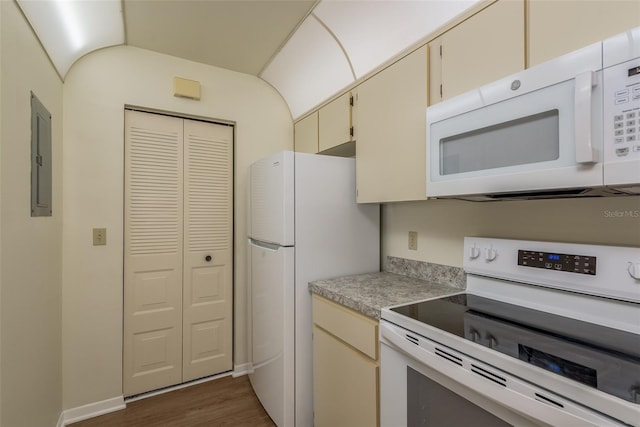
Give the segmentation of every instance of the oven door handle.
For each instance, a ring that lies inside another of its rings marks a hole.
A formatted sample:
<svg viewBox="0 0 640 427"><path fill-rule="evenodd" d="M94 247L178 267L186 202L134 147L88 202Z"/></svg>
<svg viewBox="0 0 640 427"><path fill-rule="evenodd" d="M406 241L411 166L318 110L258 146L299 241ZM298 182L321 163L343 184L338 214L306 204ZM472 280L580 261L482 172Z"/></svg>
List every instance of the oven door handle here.
<svg viewBox="0 0 640 427"><path fill-rule="evenodd" d="M525 417L547 426L570 425L578 425L585 427L619 426L621 425L598 416L596 420L594 416L585 414L590 420L568 412L552 404L536 399L536 388L529 384L515 379L510 379L510 387L498 384L470 371L465 360L470 358L446 347L442 346L449 353L455 356L461 356L461 366L450 360L440 356L420 344L427 341L423 337L418 338L412 334L407 334L400 329L381 321L380 329L381 341L423 365L427 366L457 383ZM408 339L405 335L409 335L422 343L417 343ZM550 394L545 391L540 390L542 396ZM526 391L531 397L521 393ZM381 368L384 369L384 361Z"/></svg>

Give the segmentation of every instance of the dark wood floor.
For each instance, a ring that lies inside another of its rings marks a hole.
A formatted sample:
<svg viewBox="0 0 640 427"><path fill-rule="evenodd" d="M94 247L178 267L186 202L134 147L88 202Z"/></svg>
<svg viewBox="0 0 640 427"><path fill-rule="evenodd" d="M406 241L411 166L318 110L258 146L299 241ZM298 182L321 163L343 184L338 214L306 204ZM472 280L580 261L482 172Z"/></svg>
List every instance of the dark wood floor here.
<svg viewBox="0 0 640 427"><path fill-rule="evenodd" d="M152 427L243 426L270 427L275 426L259 402L249 383L247 376L235 378L230 376L129 403L126 409L69 425L75 427L117 427L121 426L132 427Z"/></svg>

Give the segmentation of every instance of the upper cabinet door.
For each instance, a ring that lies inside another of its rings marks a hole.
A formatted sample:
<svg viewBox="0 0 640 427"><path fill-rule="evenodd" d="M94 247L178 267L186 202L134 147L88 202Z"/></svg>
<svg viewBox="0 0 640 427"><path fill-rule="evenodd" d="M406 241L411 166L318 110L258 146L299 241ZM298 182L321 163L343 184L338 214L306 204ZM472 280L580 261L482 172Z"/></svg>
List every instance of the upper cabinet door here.
<svg viewBox="0 0 640 427"><path fill-rule="evenodd" d="M318 153L318 112L316 111L310 115L295 123L294 128L294 151L299 152L314 154Z"/></svg>
<svg viewBox="0 0 640 427"><path fill-rule="evenodd" d="M423 46L358 86L358 136L356 161L357 197L358 202L382 202L426 199L425 180L425 151L427 83L426 75L427 65L427 47Z"/></svg>
<svg viewBox="0 0 640 427"><path fill-rule="evenodd" d="M430 85L431 91L430 104L444 100L524 69L525 65L525 13L524 0L500 0L477 13L429 43L430 57Z"/></svg>
<svg viewBox="0 0 640 427"><path fill-rule="evenodd" d="M528 0L528 49L529 67L538 64L623 32L629 29L640 26L640 0L593 0L589 1L579 0Z"/></svg>
<svg viewBox="0 0 640 427"><path fill-rule="evenodd" d="M351 92L347 92L341 96L320 109L318 118L319 138L319 151L321 152L337 146L354 140L353 130L352 112L353 98Z"/></svg>

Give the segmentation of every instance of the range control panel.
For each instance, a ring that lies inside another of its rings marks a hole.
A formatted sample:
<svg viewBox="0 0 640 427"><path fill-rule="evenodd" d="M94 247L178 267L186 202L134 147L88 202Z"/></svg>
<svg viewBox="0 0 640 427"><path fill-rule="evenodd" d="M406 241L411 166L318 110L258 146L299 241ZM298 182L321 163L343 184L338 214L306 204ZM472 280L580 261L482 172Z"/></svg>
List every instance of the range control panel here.
<svg viewBox="0 0 640 427"><path fill-rule="evenodd" d="M467 291L484 296L485 288L490 289L493 279L514 283L513 289L525 285L538 286L632 302L640 304L640 246L616 246L506 239L479 237L464 237L463 267L467 275ZM640 326L637 321L638 308L634 307L634 328L640 332Z"/></svg>
<svg viewBox="0 0 640 427"><path fill-rule="evenodd" d="M591 256L545 252L526 250L518 250L518 256L517 263L521 266L544 269L591 275L596 275L596 257Z"/></svg>

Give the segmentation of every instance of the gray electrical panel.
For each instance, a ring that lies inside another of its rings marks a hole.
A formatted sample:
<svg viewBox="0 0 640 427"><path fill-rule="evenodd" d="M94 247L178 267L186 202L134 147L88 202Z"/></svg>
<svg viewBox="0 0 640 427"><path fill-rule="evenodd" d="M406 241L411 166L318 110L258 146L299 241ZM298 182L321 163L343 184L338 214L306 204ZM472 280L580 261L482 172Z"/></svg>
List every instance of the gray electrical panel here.
<svg viewBox="0 0 640 427"><path fill-rule="evenodd" d="M51 143L52 139L51 132L51 115L49 112L33 93L31 93L31 217L52 216L52 161L51 156L52 150Z"/></svg>

